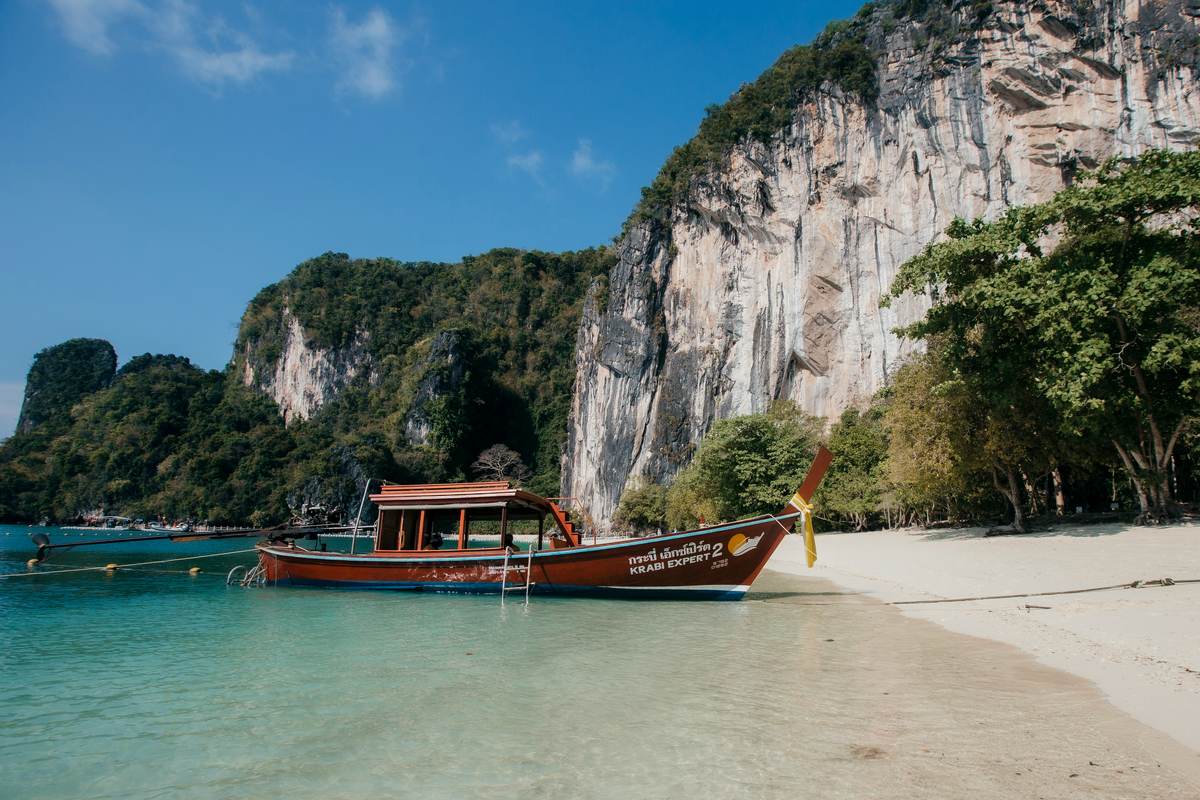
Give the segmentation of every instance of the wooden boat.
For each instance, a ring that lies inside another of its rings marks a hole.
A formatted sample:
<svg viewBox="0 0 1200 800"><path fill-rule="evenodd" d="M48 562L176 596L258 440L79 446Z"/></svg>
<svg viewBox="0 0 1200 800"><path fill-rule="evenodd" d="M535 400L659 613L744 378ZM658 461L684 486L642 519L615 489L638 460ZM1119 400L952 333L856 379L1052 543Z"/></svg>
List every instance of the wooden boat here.
<svg viewBox="0 0 1200 800"><path fill-rule="evenodd" d="M501 593L509 589L532 594L565 594L628 597L735 599L743 597L783 539L802 520L807 528L811 562L816 553L811 546L811 499L832 457L822 447L805 481L780 512L679 533L585 544L568 515L554 502L501 481L451 484L387 485L370 497L380 512L371 535L373 549L361 554L315 551L298 546L294 540L278 539L257 545L266 584L326 586L347 588ZM537 521L537 542L526 552L517 551L509 528L518 520ZM499 545L472 546L483 527L499 532ZM453 547L442 548L453 536Z"/></svg>

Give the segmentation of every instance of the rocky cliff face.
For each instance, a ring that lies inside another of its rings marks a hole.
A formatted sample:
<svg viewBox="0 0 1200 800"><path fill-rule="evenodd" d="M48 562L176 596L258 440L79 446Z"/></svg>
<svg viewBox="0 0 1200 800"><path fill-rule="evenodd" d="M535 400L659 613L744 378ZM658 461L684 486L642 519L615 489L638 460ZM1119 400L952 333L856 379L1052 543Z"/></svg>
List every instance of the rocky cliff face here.
<svg viewBox="0 0 1200 800"><path fill-rule="evenodd" d="M760 411L775 399L790 399L812 413L831 418L872 396L916 343L903 341L891 331L922 316L928 300L908 297L883 310L878 306L899 266L940 234L954 217L994 216L1007 206L1045 200L1082 168L1156 147L1190 148L1200 143L1200 96L1194 64L1200 6L1195 0L1067 2L994 2L966 37L932 47L921 25L900 19L876 20L869 40L877 57L878 96L867 104L828 86L796 108L791 126L768 144L749 143L734 148L720 171L694 183L687 202L672 209L668 221L648 220L632 226L622 238L606 296L590 295L578 335L576 388L563 471L563 494L582 498L601 525L609 521L628 478L668 479L680 468L715 419ZM951 14L979 13L962 2Z"/></svg>
<svg viewBox="0 0 1200 800"><path fill-rule="evenodd" d="M406 440L415 445L433 445L438 413L446 411L437 406L460 397L467 377L466 360L460 335L455 331L443 331L432 338L428 345L428 352L421 358L413 372L418 376L413 398L404 417L404 432Z"/></svg>
<svg viewBox="0 0 1200 800"><path fill-rule="evenodd" d="M308 419L322 406L358 377L372 375L373 360L367 346L369 337L368 332L359 328L347 346L340 348L323 347L310 340L298 318L284 305L278 325L281 331L278 353L266 354L260 352L264 344L261 340L244 340L241 353L236 356L243 384L258 389L275 401L286 423Z"/></svg>

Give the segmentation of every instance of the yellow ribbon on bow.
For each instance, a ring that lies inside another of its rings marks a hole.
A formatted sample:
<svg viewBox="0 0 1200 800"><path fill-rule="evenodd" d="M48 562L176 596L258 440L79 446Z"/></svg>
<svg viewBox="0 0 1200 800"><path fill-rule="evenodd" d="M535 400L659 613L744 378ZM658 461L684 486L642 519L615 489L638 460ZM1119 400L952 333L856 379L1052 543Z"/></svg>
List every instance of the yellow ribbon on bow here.
<svg viewBox="0 0 1200 800"><path fill-rule="evenodd" d="M816 562L817 556L812 518L813 506L802 498L798 492L793 495L790 501L802 514L804 522L804 541L806 550L807 566L811 569Z"/></svg>

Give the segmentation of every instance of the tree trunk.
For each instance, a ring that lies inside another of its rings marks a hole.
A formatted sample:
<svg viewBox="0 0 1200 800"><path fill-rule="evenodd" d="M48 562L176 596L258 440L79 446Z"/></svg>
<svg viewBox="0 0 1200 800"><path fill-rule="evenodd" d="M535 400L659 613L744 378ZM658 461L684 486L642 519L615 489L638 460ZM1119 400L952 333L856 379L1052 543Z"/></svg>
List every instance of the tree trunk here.
<svg viewBox="0 0 1200 800"><path fill-rule="evenodd" d="M1013 512L1013 521L1012 526L1014 531L1022 533L1027 532L1027 527L1018 484L1015 471L1010 467L1005 467L1004 471L1007 479L1007 487L1001 484L997 469L993 466L992 473L994 485L998 492L1004 496L1009 502Z"/></svg>
<svg viewBox="0 0 1200 800"><path fill-rule="evenodd" d="M1014 471L1010 468L1007 473L1010 495L1010 500L1012 504L1014 515L1013 528L1019 532L1027 532L1027 527L1023 507L1021 501L1019 488Z"/></svg>
<svg viewBox="0 0 1200 800"><path fill-rule="evenodd" d="M1020 474L1027 494L1029 499L1029 503L1030 507L1029 512L1031 516L1037 516L1040 511L1037 498L1038 494L1032 482L1022 468Z"/></svg>
<svg viewBox="0 0 1200 800"><path fill-rule="evenodd" d="M1145 524L1155 524L1167 521L1172 515L1171 495L1164 464L1158 459L1151 461L1142 451L1135 447L1124 447L1114 438L1113 442L1122 463L1134 486L1139 499L1140 511L1138 522Z"/></svg>
<svg viewBox="0 0 1200 800"><path fill-rule="evenodd" d="M1056 516L1060 518L1064 516L1066 507L1065 499L1065 495L1060 468L1056 465L1051 471Z"/></svg>

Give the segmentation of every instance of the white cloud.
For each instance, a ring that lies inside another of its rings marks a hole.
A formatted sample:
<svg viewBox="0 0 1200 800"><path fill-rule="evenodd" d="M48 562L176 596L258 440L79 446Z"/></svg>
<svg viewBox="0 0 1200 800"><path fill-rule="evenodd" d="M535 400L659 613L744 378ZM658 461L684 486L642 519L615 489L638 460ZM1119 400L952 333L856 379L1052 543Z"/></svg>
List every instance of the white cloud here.
<svg viewBox="0 0 1200 800"><path fill-rule="evenodd" d="M231 27L220 17L205 17L195 5L185 0L166 0L153 4L130 0L50 0L68 40L91 53L105 55L115 52L116 46L110 34L111 28L121 21L137 22L141 43L167 54L190 77L202 83L219 88L226 83L246 83L266 72L288 70L294 59L293 52L265 52L246 34Z"/></svg>
<svg viewBox="0 0 1200 800"><path fill-rule="evenodd" d="M572 155L570 166L571 173L581 178L598 180L605 187L609 184L615 171L615 165L610 161L598 159L594 154L591 141L587 139L580 139L575 150Z"/></svg>
<svg viewBox="0 0 1200 800"><path fill-rule="evenodd" d="M513 145L528 136L528 132L518 120L511 120L504 122L493 122L490 127L491 132L496 139L502 143L508 145Z"/></svg>
<svg viewBox="0 0 1200 800"><path fill-rule="evenodd" d="M393 67L393 50L405 36L405 31L398 27L390 15L379 7L372 8L359 23L348 21L343 8L334 8L330 38L332 47L343 72L337 87L344 91L352 91L372 99L383 97L395 88L396 80Z"/></svg>
<svg viewBox="0 0 1200 800"><path fill-rule="evenodd" d="M526 153L510 155L506 162L510 169L520 170L526 173L540 183L541 181L541 170L543 163L543 154L538 150L532 150Z"/></svg>
<svg viewBox="0 0 1200 800"><path fill-rule="evenodd" d="M117 49L110 35L110 28L124 18L140 16L146 11L145 7L136 0L50 0L50 4L57 15L65 35L71 42L85 50L97 55L109 55Z"/></svg>
<svg viewBox="0 0 1200 800"><path fill-rule="evenodd" d="M15 430L21 405L23 401L25 381L17 382L0 382L0 440L9 437Z"/></svg>
<svg viewBox="0 0 1200 800"><path fill-rule="evenodd" d="M202 83L217 87L227 83L247 83L263 73L288 70L295 58L292 52L265 53L248 35L230 27L221 17L205 19L194 5L183 0L168 0L152 13L151 27L159 44L176 62L188 76Z"/></svg>

